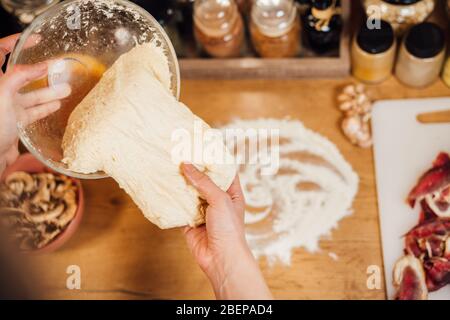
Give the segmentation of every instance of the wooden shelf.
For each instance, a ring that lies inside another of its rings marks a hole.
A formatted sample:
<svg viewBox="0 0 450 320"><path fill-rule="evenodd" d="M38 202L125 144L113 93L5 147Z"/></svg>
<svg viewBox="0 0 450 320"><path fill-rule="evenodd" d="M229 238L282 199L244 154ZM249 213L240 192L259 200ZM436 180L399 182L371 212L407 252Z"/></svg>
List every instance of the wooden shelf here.
<svg viewBox="0 0 450 320"><path fill-rule="evenodd" d="M350 57L349 53L350 33L350 19L351 5L350 0L342 0L342 16L344 23L344 27L341 36L339 51L337 57L328 57L312 56L309 54L301 54L296 58L266 59L250 56L239 58L226 59L204 58L185 58L179 60L182 78L204 78L227 79L260 78L295 78L344 77L350 73Z"/></svg>

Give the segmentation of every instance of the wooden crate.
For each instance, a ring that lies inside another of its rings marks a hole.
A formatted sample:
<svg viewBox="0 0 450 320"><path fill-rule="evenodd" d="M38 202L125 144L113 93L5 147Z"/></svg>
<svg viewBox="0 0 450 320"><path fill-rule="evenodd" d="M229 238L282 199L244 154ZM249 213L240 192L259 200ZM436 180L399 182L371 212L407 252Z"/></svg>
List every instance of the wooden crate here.
<svg viewBox="0 0 450 320"><path fill-rule="evenodd" d="M344 23L338 55L327 57L313 56L307 53L300 54L300 56L295 58L287 58L265 59L253 56L246 56L238 58L223 59L209 58L183 58L179 60L182 78L204 78L227 79L260 78L299 78L338 77L346 77L350 72L350 55L349 51L350 35L350 19L351 5L350 0L342 0L342 16Z"/></svg>

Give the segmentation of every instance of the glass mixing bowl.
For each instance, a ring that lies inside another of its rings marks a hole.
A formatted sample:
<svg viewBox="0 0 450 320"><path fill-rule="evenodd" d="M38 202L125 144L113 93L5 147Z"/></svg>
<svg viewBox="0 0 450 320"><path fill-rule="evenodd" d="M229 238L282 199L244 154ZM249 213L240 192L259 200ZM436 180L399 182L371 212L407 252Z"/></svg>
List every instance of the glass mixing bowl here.
<svg viewBox="0 0 450 320"><path fill-rule="evenodd" d="M21 141L33 155L52 169L60 173L77 178L94 179L107 177L105 173L82 174L69 170L65 164L61 162L63 155L61 144L68 118L72 111L100 79L105 70L113 64L119 56L127 52L138 44L154 41L160 46L167 56L171 75L171 91L175 97L179 99L180 79L178 61L172 44L163 29L149 13L140 7L126 0L69 0L56 5L36 18L33 22L22 34L9 59L8 68L21 64L32 64L45 61L49 64L48 76L32 83L26 87L25 92L66 82L72 86L72 94L63 100L60 110L49 116L26 127L18 124L19 136Z"/></svg>

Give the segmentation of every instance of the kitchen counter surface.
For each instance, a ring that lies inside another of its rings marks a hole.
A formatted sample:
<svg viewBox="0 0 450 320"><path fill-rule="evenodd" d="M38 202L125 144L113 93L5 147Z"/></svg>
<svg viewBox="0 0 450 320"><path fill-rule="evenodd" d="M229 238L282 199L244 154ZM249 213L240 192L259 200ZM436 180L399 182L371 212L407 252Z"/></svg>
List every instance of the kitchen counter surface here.
<svg viewBox="0 0 450 320"><path fill-rule="evenodd" d="M275 297L282 299L384 299L385 295L383 279L381 289L369 289L367 285L369 265L374 271L379 267L382 275L383 266L378 219L372 149L365 150L354 147L344 138L339 128L340 111L337 106L336 97L342 87L352 82L351 78L336 80L244 80L240 81L182 80L182 99L192 110L212 125L219 125L237 117L247 119L262 117L284 118L289 117L302 120L306 126L327 137L335 143L360 176L359 192L354 203L354 213L340 222L338 229L333 231L330 238L321 240L321 252L309 253L302 249L296 250L290 266L270 266L261 260L261 267ZM147 221L127 195L110 179L96 181L84 181L86 204L84 220L74 237L61 249L51 254L35 257L38 263L33 273L44 288L43 298L74 299L209 299L214 297L208 281L196 264L186 247L181 230L160 230ZM440 81L428 88L420 90L408 89L392 78L381 85L367 88L369 95L375 100L384 99L450 96L450 90ZM81 290L66 289L67 268L71 265L78 265L81 271Z"/></svg>

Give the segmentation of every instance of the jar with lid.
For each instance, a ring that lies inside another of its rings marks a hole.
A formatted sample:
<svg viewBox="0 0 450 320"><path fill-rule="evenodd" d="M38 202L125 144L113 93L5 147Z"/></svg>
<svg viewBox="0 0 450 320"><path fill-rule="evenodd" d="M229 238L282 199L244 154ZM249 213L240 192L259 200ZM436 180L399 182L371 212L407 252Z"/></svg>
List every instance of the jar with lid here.
<svg viewBox="0 0 450 320"><path fill-rule="evenodd" d="M293 0L256 0L253 5L251 11L251 15L250 30L253 47L260 56L266 58L273 58L292 57L298 54L300 43L300 22L297 15L297 10Z"/></svg>
<svg viewBox="0 0 450 320"><path fill-rule="evenodd" d="M193 31L193 16L194 0L176 0L177 8L177 15L176 13L177 21L177 27L182 47L182 57L191 57L196 55L196 51L197 49Z"/></svg>
<svg viewBox="0 0 450 320"><path fill-rule="evenodd" d="M240 55L244 37L244 27L242 18L237 6L233 0L196 0L194 4L194 31L196 39L203 49L211 56L219 58L223 58L236 57Z"/></svg>
<svg viewBox="0 0 450 320"><path fill-rule="evenodd" d="M21 24L25 26L29 24L33 21L35 17L42 13L46 10L60 2L60 0L0 0L1 4L7 12L14 15L18 20ZM4 27L2 24L2 28Z"/></svg>
<svg viewBox="0 0 450 320"><path fill-rule="evenodd" d="M445 35L443 30L436 24L428 22L424 22L411 28L407 34L400 49L397 63L395 73L398 79L405 84L414 87L423 87L431 84L438 79L440 74L445 57Z"/></svg>
<svg viewBox="0 0 450 320"><path fill-rule="evenodd" d="M381 19L379 26L375 27L367 25L369 23L364 23L357 34L354 38L351 51L352 71L353 75L358 79L367 83L378 83L388 78L392 73L395 59L396 49L396 42L394 32L392 26L387 22Z"/></svg>
<svg viewBox="0 0 450 320"><path fill-rule="evenodd" d="M396 34L401 35L412 26L420 23L426 20L427 17L431 14L435 7L435 0L364 0L364 5L366 12L369 17L372 17L385 20L391 24Z"/></svg>
<svg viewBox="0 0 450 320"><path fill-rule="evenodd" d="M242 13L240 14L246 15L249 11L252 5L252 1L254 0L235 0L239 10Z"/></svg>
<svg viewBox="0 0 450 320"><path fill-rule="evenodd" d="M442 76L443 80L446 85L450 87L450 55L449 55L446 60L443 71Z"/></svg>
<svg viewBox="0 0 450 320"><path fill-rule="evenodd" d="M303 16L310 7L311 5L311 0L295 0L298 11L301 17L302 16Z"/></svg>
<svg viewBox="0 0 450 320"><path fill-rule="evenodd" d="M338 48L340 40L340 36L342 28L342 18L340 14L340 9L337 4L337 0L312 0L312 6L303 17L303 25L306 36L307 43L308 43L312 50L320 54Z"/></svg>

